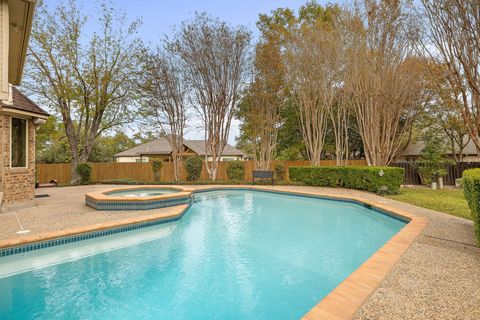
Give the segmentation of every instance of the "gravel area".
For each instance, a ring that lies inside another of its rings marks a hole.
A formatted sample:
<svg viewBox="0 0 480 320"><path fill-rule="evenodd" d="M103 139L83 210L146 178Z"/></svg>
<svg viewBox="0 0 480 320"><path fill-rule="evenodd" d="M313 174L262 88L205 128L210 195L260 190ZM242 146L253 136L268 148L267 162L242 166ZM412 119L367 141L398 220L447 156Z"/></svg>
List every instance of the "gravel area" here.
<svg viewBox="0 0 480 320"><path fill-rule="evenodd" d="M307 191L324 195L349 196L360 195L365 198L369 198L429 219L429 224L401 258L379 287L367 300L353 319L480 319L480 248L476 245L473 235L473 225L471 221L377 196L373 194L353 190L290 186L279 186L274 188L278 190ZM114 211L97 211L84 205L84 193L113 187L104 185L90 186L38 189L36 194L50 194L48 198L36 199L36 207L21 209L16 211L0 214L0 239L19 237L16 233L20 228L15 216L16 214L24 228L32 230L29 235L120 219L161 212L169 209L124 212ZM197 188L202 186L188 186L188 188Z"/></svg>

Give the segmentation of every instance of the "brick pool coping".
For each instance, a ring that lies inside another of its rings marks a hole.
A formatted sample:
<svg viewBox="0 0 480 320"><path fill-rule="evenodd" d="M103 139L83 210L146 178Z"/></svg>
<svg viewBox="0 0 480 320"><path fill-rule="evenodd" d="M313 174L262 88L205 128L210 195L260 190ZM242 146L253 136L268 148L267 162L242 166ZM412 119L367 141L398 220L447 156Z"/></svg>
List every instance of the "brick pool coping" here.
<svg viewBox="0 0 480 320"><path fill-rule="evenodd" d="M194 193L203 191L233 189L255 190L279 193L347 201L351 201L370 206L375 209L409 220L406 225L367 260L308 312L302 317L309 320L320 319L351 319L367 299L381 283L402 255L410 246L428 223L428 219L411 214L410 212L391 207L386 204L364 198L360 196L346 195L338 196L322 193L269 188L257 186L239 186L221 186L193 188L192 189L179 187L183 192ZM177 205L169 208L169 212L125 219L41 234L19 238L0 240L0 249L25 245L65 237L131 225L178 217L182 215L188 209L189 205ZM152 188L152 186L134 186L120 189L129 189ZM112 189L101 191L102 194ZM172 193L165 196L171 197Z"/></svg>

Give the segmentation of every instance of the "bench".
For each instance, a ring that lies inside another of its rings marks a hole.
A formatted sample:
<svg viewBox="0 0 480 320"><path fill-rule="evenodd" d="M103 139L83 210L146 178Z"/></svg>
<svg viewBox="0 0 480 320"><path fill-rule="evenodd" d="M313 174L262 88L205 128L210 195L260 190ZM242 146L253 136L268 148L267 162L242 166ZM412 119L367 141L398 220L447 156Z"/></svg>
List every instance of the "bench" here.
<svg viewBox="0 0 480 320"><path fill-rule="evenodd" d="M254 183L256 178L263 179L271 179L272 183L272 187L274 184L274 173L273 171L255 170L254 169L252 176L252 184Z"/></svg>

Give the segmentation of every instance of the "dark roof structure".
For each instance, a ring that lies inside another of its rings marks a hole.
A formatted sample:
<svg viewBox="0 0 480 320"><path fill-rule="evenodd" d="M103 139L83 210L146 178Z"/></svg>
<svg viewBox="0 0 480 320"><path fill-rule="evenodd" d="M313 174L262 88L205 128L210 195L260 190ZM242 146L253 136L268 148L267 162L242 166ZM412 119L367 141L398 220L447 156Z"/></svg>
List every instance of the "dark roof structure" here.
<svg viewBox="0 0 480 320"><path fill-rule="evenodd" d="M50 115L42 109L35 103L22 93L15 87L12 87L12 97L13 105L2 105L5 107L19 110L38 114L45 116L46 116Z"/></svg>
<svg viewBox="0 0 480 320"><path fill-rule="evenodd" d="M425 146L425 144L423 141L419 140L420 141L413 142L408 145L405 149L399 152L400 157L401 156L420 156ZM477 151L474 142L466 137L465 136L464 141L464 142L468 142L467 143L463 151L464 156L465 155L476 155ZM456 143L455 146L455 152L459 154L459 147ZM446 150L446 154L451 154L452 150L450 148Z"/></svg>
<svg viewBox="0 0 480 320"><path fill-rule="evenodd" d="M171 146L166 138L162 137L140 145L116 154L115 157L131 157L143 155L169 155L171 152ZM184 140L184 144L187 148L191 150L200 156L206 156L205 145L205 140ZM227 144L222 152L222 156L244 156L244 153L231 145Z"/></svg>
<svg viewBox="0 0 480 320"><path fill-rule="evenodd" d="M184 140L184 145L196 153L201 156L205 156L207 154L206 150L205 141L203 140ZM224 149L222 153L222 156L231 156L244 155L243 152L232 146L228 144L226 144Z"/></svg>
<svg viewBox="0 0 480 320"><path fill-rule="evenodd" d="M171 152L171 147L167 139L163 138L158 138L146 143L144 143L139 145L119 153L114 156L119 157L129 157L143 155L151 154L162 155L169 155Z"/></svg>

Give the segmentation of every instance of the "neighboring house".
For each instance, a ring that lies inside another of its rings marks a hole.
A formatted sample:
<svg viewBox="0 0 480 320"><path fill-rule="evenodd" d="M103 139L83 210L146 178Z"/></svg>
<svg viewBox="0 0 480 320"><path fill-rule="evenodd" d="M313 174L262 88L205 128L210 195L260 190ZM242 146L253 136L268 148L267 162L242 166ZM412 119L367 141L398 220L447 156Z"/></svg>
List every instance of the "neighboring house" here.
<svg viewBox="0 0 480 320"><path fill-rule="evenodd" d="M417 141L417 142L409 144L404 150L400 152L395 159L395 162L415 162L420 156L426 144L422 141ZM471 140L466 144L466 145L462 152L463 156L463 162L480 162L475 145ZM448 148L448 143L446 142L447 147L445 156L449 159L454 160L454 156L452 152L451 148ZM455 149L455 154L458 158L459 154L459 150L458 145Z"/></svg>
<svg viewBox="0 0 480 320"><path fill-rule="evenodd" d="M172 161L171 152L171 146L166 138L159 138L119 153L115 155L117 162L147 162L153 159L160 160L167 162ZM184 157L195 156L199 156L206 157L205 145L205 141L201 140L184 140L185 151L183 155ZM225 147L221 156L221 161L243 160L244 156L243 152L228 144ZM206 159L211 160L210 156Z"/></svg>
<svg viewBox="0 0 480 320"><path fill-rule="evenodd" d="M33 16L35 2L28 0L0 0L0 147L1 151L0 158L0 204L11 204L34 200L35 172L35 126L45 122L48 115L34 103L17 90L13 85L19 85L21 81Z"/></svg>

